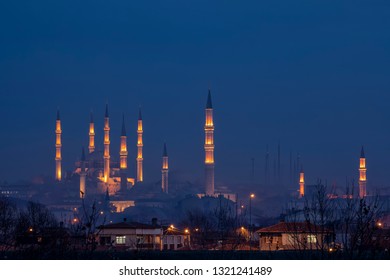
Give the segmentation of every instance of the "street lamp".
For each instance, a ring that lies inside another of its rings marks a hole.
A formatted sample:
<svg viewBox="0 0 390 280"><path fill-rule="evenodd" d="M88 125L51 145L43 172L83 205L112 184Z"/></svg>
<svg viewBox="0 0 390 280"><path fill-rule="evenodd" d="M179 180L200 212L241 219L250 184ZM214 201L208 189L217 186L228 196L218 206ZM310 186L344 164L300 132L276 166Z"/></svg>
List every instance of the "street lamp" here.
<svg viewBox="0 0 390 280"><path fill-rule="evenodd" d="M256 196L252 193L250 194L249 205L249 212L250 212L249 214L250 218L249 229L250 245L250 252L252 249L252 220L251 209L252 199Z"/></svg>

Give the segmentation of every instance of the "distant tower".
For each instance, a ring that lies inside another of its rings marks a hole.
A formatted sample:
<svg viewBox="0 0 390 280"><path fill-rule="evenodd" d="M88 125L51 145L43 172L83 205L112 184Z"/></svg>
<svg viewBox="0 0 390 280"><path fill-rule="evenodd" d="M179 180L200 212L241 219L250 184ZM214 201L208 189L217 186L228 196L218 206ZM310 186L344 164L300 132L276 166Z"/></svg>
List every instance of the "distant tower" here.
<svg viewBox="0 0 390 280"><path fill-rule="evenodd" d="M55 131L56 135L56 145L55 143L56 151L56 158L55 156L56 168L55 177L57 181L61 181L62 176L61 165L61 159L62 161L61 152L61 146L62 148L61 140L61 136L62 132L61 127L61 123L59 110L57 110L56 129Z"/></svg>
<svg viewBox="0 0 390 280"><path fill-rule="evenodd" d="M125 119L123 114L122 127L121 137L120 150L120 166L121 186L121 191L126 191L127 187L127 158L128 154L127 147L127 139L125 125Z"/></svg>
<svg viewBox="0 0 390 280"><path fill-rule="evenodd" d="M139 111L138 124L137 133L138 137L137 142L137 151L138 149L137 156L137 182L142 182L143 180L143 149L143 126L141 109L140 107Z"/></svg>
<svg viewBox="0 0 390 280"><path fill-rule="evenodd" d="M280 142L278 142L277 160L277 176L278 184L281 184L282 183L281 176L281 153Z"/></svg>
<svg viewBox="0 0 390 280"><path fill-rule="evenodd" d="M304 172L303 167L301 167L299 179L299 198L300 198L304 197L305 193L305 183Z"/></svg>
<svg viewBox="0 0 390 280"><path fill-rule="evenodd" d="M268 143L266 147L265 164L265 177L264 175L265 180L265 184L267 187L270 182L269 176L270 178L269 173L269 154Z"/></svg>
<svg viewBox="0 0 390 280"><path fill-rule="evenodd" d="M82 149L81 161L80 170L80 198L84 198L86 193L86 175L85 160L86 162L84 147Z"/></svg>
<svg viewBox="0 0 390 280"><path fill-rule="evenodd" d="M360 198L364 198L367 194L366 189L366 160L363 147L362 145L361 152L360 160L359 175L359 196Z"/></svg>
<svg viewBox="0 0 390 280"><path fill-rule="evenodd" d="M162 191L166 193L168 193L168 173L169 169L168 164L168 157L166 145L164 142L164 147L162 159Z"/></svg>
<svg viewBox="0 0 390 280"><path fill-rule="evenodd" d="M110 138L109 134L110 130L109 121L108 104L106 104L105 118L104 121L104 176L104 182L107 183L109 179L110 175Z"/></svg>
<svg viewBox="0 0 390 280"><path fill-rule="evenodd" d="M292 151L290 150L289 168L289 183L290 185L293 181L293 170L292 155Z"/></svg>
<svg viewBox="0 0 390 280"><path fill-rule="evenodd" d="M213 114L213 110L211 98L211 93L209 89L205 113L206 117L205 122L205 143L204 147L205 151L205 191L206 195L214 195L214 133Z"/></svg>
<svg viewBox="0 0 390 280"><path fill-rule="evenodd" d="M89 153L91 153L95 151L95 133L94 124L93 115L91 111L90 115L90 119L89 134Z"/></svg>

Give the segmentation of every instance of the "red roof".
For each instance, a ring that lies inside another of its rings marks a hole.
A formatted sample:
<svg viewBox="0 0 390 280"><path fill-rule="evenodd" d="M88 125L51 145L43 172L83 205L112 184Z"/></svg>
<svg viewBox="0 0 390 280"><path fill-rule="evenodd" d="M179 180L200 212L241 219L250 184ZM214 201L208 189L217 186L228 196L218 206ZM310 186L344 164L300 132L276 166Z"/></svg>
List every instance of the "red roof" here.
<svg viewBox="0 0 390 280"><path fill-rule="evenodd" d="M318 233L322 231L326 232L330 232L330 230L326 228L319 226L313 224L309 222L278 222L280 223L267 227L263 228L257 231L259 233L274 233L303 232L316 232Z"/></svg>

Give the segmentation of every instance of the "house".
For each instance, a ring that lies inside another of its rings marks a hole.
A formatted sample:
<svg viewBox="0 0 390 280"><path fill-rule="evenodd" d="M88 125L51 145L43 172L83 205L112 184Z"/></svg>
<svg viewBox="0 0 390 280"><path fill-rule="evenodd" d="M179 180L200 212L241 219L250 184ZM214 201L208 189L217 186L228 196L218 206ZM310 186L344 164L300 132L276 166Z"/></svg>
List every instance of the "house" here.
<svg viewBox="0 0 390 280"><path fill-rule="evenodd" d="M259 236L259 242L260 250L266 251L285 250L315 250L323 248L328 248L333 241L333 232L324 227L318 226L308 222L286 222L282 221L277 224L257 230L256 232Z"/></svg>
<svg viewBox="0 0 390 280"><path fill-rule="evenodd" d="M190 233L188 229L180 230L175 227L173 225L169 226L164 226L163 229L164 234L163 235L163 250L167 250L190 249Z"/></svg>
<svg viewBox="0 0 390 280"><path fill-rule="evenodd" d="M96 235L97 241L100 247L115 247L119 249L130 250L143 249L158 250L162 250L162 242L163 230L161 226L154 220L152 224L144 224L136 222L127 222L125 219L124 222L109 224L100 226Z"/></svg>

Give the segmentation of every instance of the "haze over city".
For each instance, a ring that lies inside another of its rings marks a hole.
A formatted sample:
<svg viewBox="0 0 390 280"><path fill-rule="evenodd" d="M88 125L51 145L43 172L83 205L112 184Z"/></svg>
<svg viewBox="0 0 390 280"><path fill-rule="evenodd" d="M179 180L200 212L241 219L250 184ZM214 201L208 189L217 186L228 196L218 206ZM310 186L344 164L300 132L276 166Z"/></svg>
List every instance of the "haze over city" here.
<svg viewBox="0 0 390 280"><path fill-rule="evenodd" d="M32 1L14 0L0 3L0 259L15 260L92 260L96 259L119 260L229 260L389 259L390 255L390 29L390 2L383 0L356 0L188 1L172 0L160 1L94 0L78 1ZM274 268L262 262L245 262L242 267L237 261L210 268L199 265L176 275L246 275L269 276ZM131 262L119 269L119 275L137 275L136 263ZM167 269L153 270L163 275L169 274ZM367 273L375 269L365 266Z"/></svg>
<svg viewBox="0 0 390 280"><path fill-rule="evenodd" d="M251 175L251 158L255 159L255 180L260 183L264 180L265 146L269 146L271 162L276 158L278 141L281 146L281 171L288 178L290 151L295 159L298 153L305 168L306 183L315 183L318 177L332 184L344 185L346 178L358 179L358 162L361 146L366 147L368 186L388 187L390 161L389 98L389 31L388 2L376 1L369 6L362 1L329 1L318 3L284 0L268 2L249 1L245 3L200 1L195 7L177 0L160 3L133 3L119 1L114 5L100 1L73 3L66 1L31 3L1 3L0 22L3 27L0 46L0 109L2 136L0 140L0 180L14 183L43 175L54 176L54 124L57 107L61 112L63 131L63 165L65 170L72 170L75 161L79 159L81 146L88 146L88 132L89 112L93 111L96 124L96 146L103 149L103 120L105 103L110 106L112 154L118 154L122 113L125 114L128 138L130 173L135 171L136 145L136 127L138 108L142 107L144 122L144 167L147 181L159 180L162 146L165 141L169 147L170 169L191 181L203 181L203 127L205 98L210 87L213 97L215 128L215 179L217 185L247 181Z"/></svg>

